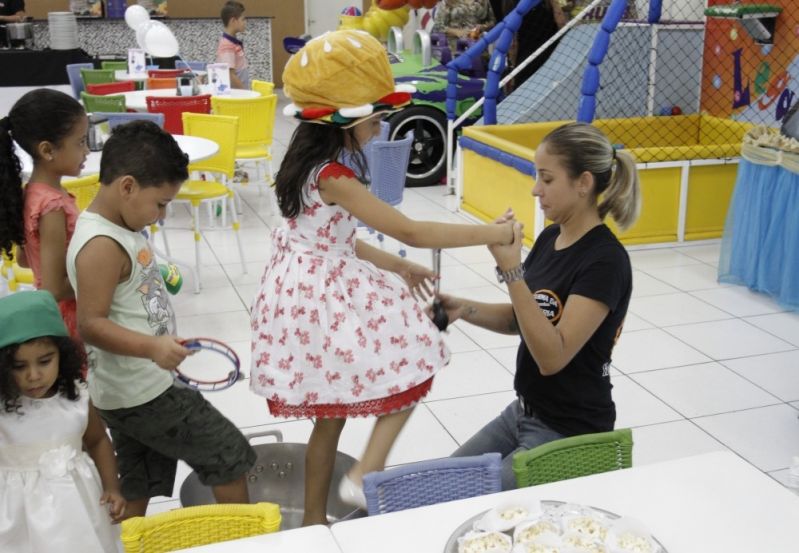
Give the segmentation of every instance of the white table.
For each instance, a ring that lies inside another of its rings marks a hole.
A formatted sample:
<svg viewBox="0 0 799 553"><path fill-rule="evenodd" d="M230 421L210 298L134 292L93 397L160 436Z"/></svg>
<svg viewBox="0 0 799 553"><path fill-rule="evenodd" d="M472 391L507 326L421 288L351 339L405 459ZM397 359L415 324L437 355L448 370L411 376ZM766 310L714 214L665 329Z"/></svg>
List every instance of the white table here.
<svg viewBox="0 0 799 553"><path fill-rule="evenodd" d="M496 494L337 523L332 526L332 533L344 553L390 553L427 552L442 553L451 534L466 520L510 498L569 501L601 508L641 520L670 553L796 553L799 549L799 497L731 452L719 452Z"/></svg>
<svg viewBox="0 0 799 553"><path fill-rule="evenodd" d="M209 139L199 137L183 135L172 135L184 153L188 154L190 162L194 162L209 158L217 153L219 149L219 145L215 142ZM85 162L82 170L79 176L85 176L100 173L100 168L101 152L90 152ZM16 152L22 163L22 172L23 176L30 176L33 166L30 156L17 146Z"/></svg>
<svg viewBox="0 0 799 553"><path fill-rule="evenodd" d="M342 553L328 527L320 525L306 527L261 535L242 539L179 550L183 552L202 553L301 553L305 552L322 553Z"/></svg>
<svg viewBox="0 0 799 553"><path fill-rule="evenodd" d="M125 97L126 103L126 108L137 111L147 111L146 96L167 97L173 97L177 96L177 91L173 88L168 89L139 90L118 94ZM230 94L223 97L238 99L249 99L259 97L260 93L252 90L240 89L231 89ZM200 85L200 94L209 94L211 89L208 85Z"/></svg>

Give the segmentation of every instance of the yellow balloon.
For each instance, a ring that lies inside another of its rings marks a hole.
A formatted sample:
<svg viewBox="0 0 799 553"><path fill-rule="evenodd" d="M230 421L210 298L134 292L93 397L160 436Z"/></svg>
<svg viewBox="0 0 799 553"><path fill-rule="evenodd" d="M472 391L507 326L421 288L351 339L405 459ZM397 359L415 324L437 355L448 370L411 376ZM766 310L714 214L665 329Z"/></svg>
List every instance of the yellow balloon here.
<svg viewBox="0 0 799 553"><path fill-rule="evenodd" d="M339 15L339 25L338 29L341 30L351 29L356 30L363 29L363 16L359 16Z"/></svg>
<svg viewBox="0 0 799 553"><path fill-rule="evenodd" d="M400 10L393 10L391 11L383 10L380 16L386 23L390 27L395 26L402 27L408 21L404 21L401 14L397 13Z"/></svg>
<svg viewBox="0 0 799 553"><path fill-rule="evenodd" d="M365 16L362 21L362 28L371 35L378 39L378 30L377 30L374 18Z"/></svg>

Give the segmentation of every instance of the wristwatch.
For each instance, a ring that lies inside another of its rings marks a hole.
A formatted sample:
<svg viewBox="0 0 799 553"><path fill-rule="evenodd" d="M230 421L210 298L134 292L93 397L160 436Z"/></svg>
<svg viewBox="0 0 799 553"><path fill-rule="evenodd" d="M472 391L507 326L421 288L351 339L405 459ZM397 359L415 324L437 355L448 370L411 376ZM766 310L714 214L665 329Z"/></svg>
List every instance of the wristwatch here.
<svg viewBox="0 0 799 553"><path fill-rule="evenodd" d="M503 271L497 266L495 269L497 277L499 283L511 283L520 280L524 279L524 267L521 263L513 268L507 271Z"/></svg>

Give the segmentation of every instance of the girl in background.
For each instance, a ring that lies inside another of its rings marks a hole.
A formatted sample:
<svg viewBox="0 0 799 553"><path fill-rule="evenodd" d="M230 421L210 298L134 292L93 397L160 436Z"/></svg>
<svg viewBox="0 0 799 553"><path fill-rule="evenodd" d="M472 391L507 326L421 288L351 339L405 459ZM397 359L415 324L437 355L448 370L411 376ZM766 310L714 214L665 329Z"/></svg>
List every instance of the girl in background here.
<svg viewBox="0 0 799 553"><path fill-rule="evenodd" d="M338 491L345 502L365 509L362 475L385 467L387 455L415 405L429 392L434 374L449 361L449 352L439 333L413 296L428 294L432 271L356 240L356 220L414 247L431 248L510 243L513 235L512 221L501 225L446 224L411 220L372 195L352 170L336 162L347 151L362 176L366 169L361 147L380 131L380 115L410 103L409 91L396 91L384 47L375 39L357 31L337 31L312 40L289 61L283 76L285 90L293 102L285 111L300 120L276 178L276 193L285 224L273 234L273 256L267 267L251 311L253 332L251 390L266 397L271 414L281 417L311 417L316 419L306 454L304 524L327 524L326 505L339 437L347 418L373 415L378 417L362 458L342 481Z"/></svg>
<svg viewBox="0 0 799 553"><path fill-rule="evenodd" d="M0 205L0 249L10 253L14 243L18 246L18 264L32 268L36 288L48 290L56 299L67 327L72 337L77 339L75 295L67 279L66 266L66 250L74 229L79 212L74 198L62 188L61 181L64 176L78 176L89 152L86 142L88 119L83 106L69 95L49 89L36 89L22 96L13 106L8 116L0 119L0 197L4 198ZM20 171L21 164L14 150L14 141L33 159L33 169L28 183L23 189Z"/></svg>
<svg viewBox="0 0 799 553"><path fill-rule="evenodd" d="M89 400L88 394L80 380L81 355L77 346L69 336L52 295L45 291L18 292L0 299L0 498L0 551L7 553L33 553L47 551L80 551L84 553L122 552L117 529L110 525L123 517L126 503L120 494L115 456L103 422Z"/></svg>

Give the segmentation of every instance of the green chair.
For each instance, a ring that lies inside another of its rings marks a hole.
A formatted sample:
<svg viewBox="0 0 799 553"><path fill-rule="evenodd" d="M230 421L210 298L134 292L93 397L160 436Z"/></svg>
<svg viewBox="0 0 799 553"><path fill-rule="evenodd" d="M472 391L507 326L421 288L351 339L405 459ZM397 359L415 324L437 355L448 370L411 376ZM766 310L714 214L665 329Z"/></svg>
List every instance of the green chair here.
<svg viewBox="0 0 799 553"><path fill-rule="evenodd" d="M101 84L113 82L115 81L114 73L114 69L81 69L81 75L84 85L93 84Z"/></svg>
<svg viewBox="0 0 799 553"><path fill-rule="evenodd" d="M96 95L90 94L85 91L81 93L81 99L87 112L91 113L98 112L111 112L115 113L126 112L126 106L125 97L120 95Z"/></svg>
<svg viewBox="0 0 799 553"><path fill-rule="evenodd" d="M631 429L620 429L610 432L587 434L559 439L522 452L516 453L513 458L513 469L518 488L531 486L631 467L633 442Z"/></svg>
<svg viewBox="0 0 799 553"><path fill-rule="evenodd" d="M113 70L111 71L123 70L127 72L128 66L127 61L111 61L107 60L101 62L101 69L104 70Z"/></svg>

